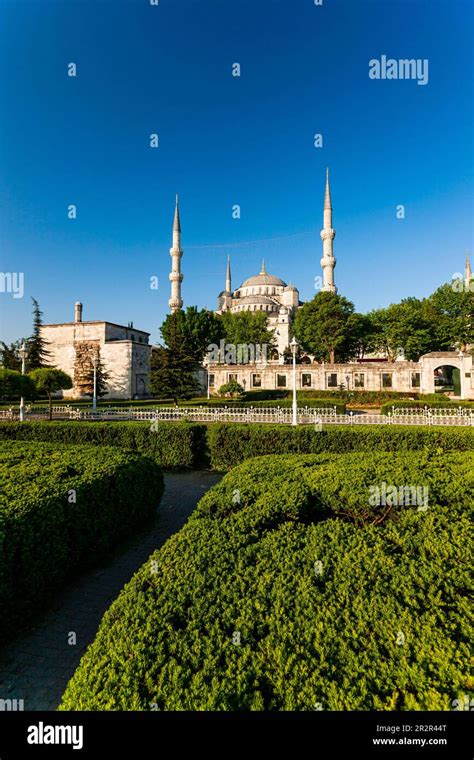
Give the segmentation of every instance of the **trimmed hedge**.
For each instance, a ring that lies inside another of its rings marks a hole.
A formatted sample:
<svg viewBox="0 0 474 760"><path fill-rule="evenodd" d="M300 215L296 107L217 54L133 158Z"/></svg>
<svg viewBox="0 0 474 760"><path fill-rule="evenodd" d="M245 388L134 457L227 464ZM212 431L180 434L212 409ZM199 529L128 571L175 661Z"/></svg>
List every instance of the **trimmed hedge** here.
<svg viewBox="0 0 474 760"><path fill-rule="evenodd" d="M113 422L60 421L46 422L41 421L21 422L0 422L0 440L35 440L64 443L106 445L115 446L139 452L155 460L160 466L170 469L196 468L206 462L206 426L190 424L186 422L154 423L152 431L150 422L131 421Z"/></svg>
<svg viewBox="0 0 474 760"><path fill-rule="evenodd" d="M462 451L474 449L474 428L423 426L350 426L327 425L320 432L311 425L294 427L277 424L249 424L227 423L197 424L182 422L161 422L156 424L152 432L150 422L84 422L56 421L52 422L0 422L0 440L36 440L49 442L116 446L141 453L153 459L163 468L174 469L194 468L209 464L218 471L227 471L249 457L271 454L332 452L417 450L425 448Z"/></svg>
<svg viewBox="0 0 474 760"><path fill-rule="evenodd" d="M51 597L71 571L84 568L102 559L116 543L155 512L163 491L163 476L159 467L150 459L109 447L69 446L40 443L0 442L0 476L2 484L0 501L0 641L5 638Z"/></svg>
<svg viewBox="0 0 474 760"><path fill-rule="evenodd" d="M324 426L321 431L315 430L311 425L294 427L268 424L236 425L238 424L210 424L207 434L212 467L219 471L225 471L233 468L247 458L266 454L315 453L324 452L343 453L353 451L401 451L425 449L451 451L474 450L474 432L472 428L424 426L342 426L332 425Z"/></svg>
<svg viewBox="0 0 474 760"><path fill-rule="evenodd" d="M374 391L366 390L347 390L343 391L337 390L329 390L309 390L305 391L301 390L297 392L298 398L308 398L333 399L342 401L353 404L367 404L374 405L383 403L393 399L416 399L422 397L420 394L413 392L403 392L383 390Z"/></svg>
<svg viewBox="0 0 474 760"><path fill-rule="evenodd" d="M467 401L452 402L444 399L433 401L424 401L420 400L416 401L396 401L385 403L381 408L381 413L387 415L393 411L393 408L398 409L419 409L423 410L426 406L429 409L441 409L446 408L453 409L458 408L474 410L474 403Z"/></svg>
<svg viewBox="0 0 474 760"><path fill-rule="evenodd" d="M470 668L468 505L472 498L473 455L365 455L264 457L241 464L205 495L187 525L149 558L105 614L95 640L84 656L63 697L61 710L447 710L472 687ZM397 507L383 523L375 525L376 509L362 527L358 510L367 511L369 485L378 482L429 485L429 509L420 512L416 506Z"/></svg>

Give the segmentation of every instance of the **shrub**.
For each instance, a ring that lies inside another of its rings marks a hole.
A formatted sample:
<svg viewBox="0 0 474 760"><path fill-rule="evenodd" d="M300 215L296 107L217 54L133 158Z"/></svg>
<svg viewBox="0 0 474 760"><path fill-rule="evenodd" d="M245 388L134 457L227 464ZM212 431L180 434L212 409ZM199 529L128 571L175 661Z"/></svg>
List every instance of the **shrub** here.
<svg viewBox="0 0 474 760"><path fill-rule="evenodd" d="M473 455L420 456L351 454L332 458L326 454L317 456L261 457L236 468L205 496L189 522L140 569L106 613L96 636L64 693L61 710L315 710L382 710L448 710L453 699L473 688L469 673L470 635L468 616L469 553L467 504L473 493L466 490ZM366 505L368 486L377 479L397 483L401 477L403 483L430 483L430 508L422 513L415 507L399 508L380 525L359 523L342 512L349 496L353 510Z"/></svg>
<svg viewBox="0 0 474 760"><path fill-rule="evenodd" d="M2 367L0 367L0 400L13 399L18 399L22 396L27 399L33 399L37 390L32 379L27 375L22 375L21 372Z"/></svg>
<svg viewBox="0 0 474 760"><path fill-rule="evenodd" d="M247 458L267 454L304 453L366 451L391 451L428 449L457 450L474 450L474 432L471 428L407 426L324 426L321 431L315 430L311 425L294 427L269 424L240 425L223 423L210 425L207 432L212 468L222 471L229 470Z"/></svg>
<svg viewBox="0 0 474 760"><path fill-rule="evenodd" d="M232 398L238 395L243 394L244 390L243 386L241 386L236 380L232 380L220 386L218 392L220 396L229 396Z"/></svg>
<svg viewBox="0 0 474 760"><path fill-rule="evenodd" d="M0 422L0 439L37 440L50 442L106 445L115 446L140 452L152 458L162 467L182 469L197 467L206 461L206 427L202 425L194 425L186 422L170 423L153 422L153 429L152 423L135 421L127 422L75 422L71 421L33 422L24 423L10 422Z"/></svg>
<svg viewBox="0 0 474 760"><path fill-rule="evenodd" d="M5 638L14 628L48 600L70 572L98 561L121 539L156 510L163 490L163 476L158 466L148 458L106 447L52 445L43 443L16 443L1 442L0 447L0 474L3 485L0 504L0 639Z"/></svg>

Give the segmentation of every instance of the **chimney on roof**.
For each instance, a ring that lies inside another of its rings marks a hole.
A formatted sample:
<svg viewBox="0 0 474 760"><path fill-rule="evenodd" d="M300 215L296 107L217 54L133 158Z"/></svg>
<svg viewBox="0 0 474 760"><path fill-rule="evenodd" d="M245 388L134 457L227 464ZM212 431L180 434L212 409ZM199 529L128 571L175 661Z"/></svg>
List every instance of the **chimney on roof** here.
<svg viewBox="0 0 474 760"><path fill-rule="evenodd" d="M74 321L77 322L82 322L82 311L83 307L82 303L78 301L78 302L75 303L74 316Z"/></svg>

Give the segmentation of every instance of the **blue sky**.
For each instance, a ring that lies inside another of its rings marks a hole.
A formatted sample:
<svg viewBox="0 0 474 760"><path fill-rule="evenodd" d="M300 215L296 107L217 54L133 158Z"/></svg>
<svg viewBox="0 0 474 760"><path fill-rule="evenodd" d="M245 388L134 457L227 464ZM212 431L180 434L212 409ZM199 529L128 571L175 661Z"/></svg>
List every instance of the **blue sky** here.
<svg viewBox="0 0 474 760"><path fill-rule="evenodd" d="M0 272L24 272L24 298L0 292L0 339L9 341L31 332L31 295L39 300L47 322L71 321L76 299L84 303L84 318L128 323L151 332L154 342L168 307L171 233L175 192L180 196L185 304L215 308L217 293L223 288L227 253L231 255L234 288L258 270L264 254L268 271L296 284L304 301L315 295L314 278L320 275L322 210L326 164L332 174L337 288L363 312L410 295L425 296L462 269L466 250L473 250L473 69L471 44L474 10L471 0L324 0L321 7L309 0L161 0L156 8L146 0L0 0ZM369 80L369 60L381 57L429 59L429 82L424 87L411 80ZM151 133L159 133L159 149L148 147ZM77 205L77 220L67 219L68 204ZM66 76L69 62L77 63L77 77ZM323 148L314 148L313 134L323 134ZM241 205L241 219L232 219L232 205ZM396 219L397 205L405 205L405 219ZM234 62L241 64L241 77L231 76ZM159 291L149 289L152 276L159 277Z"/></svg>

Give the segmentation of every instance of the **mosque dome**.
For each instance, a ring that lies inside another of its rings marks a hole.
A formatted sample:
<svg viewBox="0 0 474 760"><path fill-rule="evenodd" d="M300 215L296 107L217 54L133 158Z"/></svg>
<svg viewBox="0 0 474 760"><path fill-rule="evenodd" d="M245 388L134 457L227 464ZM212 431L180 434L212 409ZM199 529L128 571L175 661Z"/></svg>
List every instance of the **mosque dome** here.
<svg viewBox="0 0 474 760"><path fill-rule="evenodd" d="M259 274L251 277L243 282L240 288L244 288L258 286L272 286L286 287L286 283L281 279L266 272L265 269L264 261L262 261L262 268Z"/></svg>

